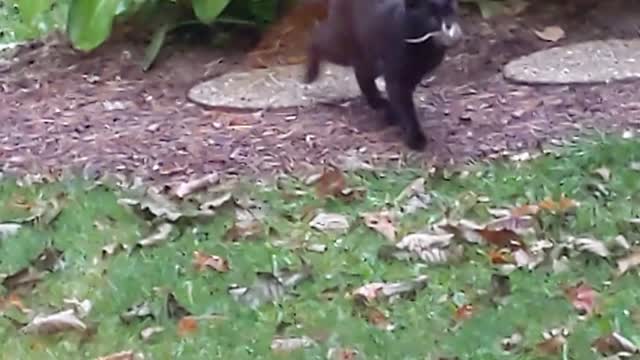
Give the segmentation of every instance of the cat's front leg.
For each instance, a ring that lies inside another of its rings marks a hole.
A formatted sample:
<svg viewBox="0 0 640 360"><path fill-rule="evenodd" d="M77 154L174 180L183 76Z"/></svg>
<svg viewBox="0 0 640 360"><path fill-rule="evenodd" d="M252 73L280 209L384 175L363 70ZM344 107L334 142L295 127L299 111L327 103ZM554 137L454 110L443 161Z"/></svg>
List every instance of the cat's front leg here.
<svg viewBox="0 0 640 360"><path fill-rule="evenodd" d="M418 121L415 106L413 99L413 95L414 87L405 83L388 77L385 78L387 91L389 97L390 109L388 116L394 117L394 120L399 123L403 131L406 145L413 150L419 151L425 148L427 141L425 136Z"/></svg>

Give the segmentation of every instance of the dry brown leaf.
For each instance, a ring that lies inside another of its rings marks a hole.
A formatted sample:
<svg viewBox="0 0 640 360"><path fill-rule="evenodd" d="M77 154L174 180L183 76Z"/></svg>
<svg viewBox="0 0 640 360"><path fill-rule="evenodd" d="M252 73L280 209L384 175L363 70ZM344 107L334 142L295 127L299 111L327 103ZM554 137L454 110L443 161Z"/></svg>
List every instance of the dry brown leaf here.
<svg viewBox="0 0 640 360"><path fill-rule="evenodd" d="M484 228L486 229L480 229L475 231L484 239L484 241L489 244L501 248L509 248L515 250L519 249L526 248L526 246L518 234L512 230L507 229L503 229L495 230Z"/></svg>
<svg viewBox="0 0 640 360"><path fill-rule="evenodd" d="M198 331L198 320L191 316L185 316L180 319L177 326L177 332L179 336L183 337L188 335L193 334Z"/></svg>
<svg viewBox="0 0 640 360"><path fill-rule="evenodd" d="M454 314L454 320L457 322L461 322L469 319L473 316L475 309L473 305L471 304L464 304L464 305L457 307Z"/></svg>
<svg viewBox="0 0 640 360"><path fill-rule="evenodd" d="M491 264L496 265L515 264L515 260L513 255L509 249L501 248L494 248L489 251L488 256Z"/></svg>
<svg viewBox="0 0 640 360"><path fill-rule="evenodd" d="M96 360L131 360L142 359L143 357L131 350L127 350L129 351L123 351L104 356L98 357L97 356Z"/></svg>
<svg viewBox="0 0 640 360"><path fill-rule="evenodd" d="M236 221L232 227L225 233L224 238L227 241L236 242L242 240L249 240L253 241L263 235L265 230L263 224L257 220L251 221L244 221L240 222Z"/></svg>
<svg viewBox="0 0 640 360"><path fill-rule="evenodd" d="M211 173L199 178L180 184L174 189L173 194L179 198L183 198L188 195L212 185L219 181L219 175L216 173Z"/></svg>
<svg viewBox="0 0 640 360"><path fill-rule="evenodd" d="M56 313L48 315L38 315L26 325L19 330L23 333L30 334L47 335L74 330L83 332L83 331L87 330L87 326L77 317L75 312L73 309L69 309Z"/></svg>
<svg viewBox="0 0 640 360"><path fill-rule="evenodd" d="M25 306L22 301L20 297L15 293L11 293L5 297L0 297L0 312L2 312L8 308L12 306L20 310L24 314L33 312Z"/></svg>
<svg viewBox="0 0 640 360"><path fill-rule="evenodd" d="M152 326L150 327L144 328L140 333L140 337L143 341L147 342L147 341L151 340L151 338L160 333L164 332L165 328L161 326Z"/></svg>
<svg viewBox="0 0 640 360"><path fill-rule="evenodd" d="M547 26L541 31L537 30L533 30L537 37L543 40L551 42L557 42L565 37L565 31L561 27L557 26Z"/></svg>
<svg viewBox="0 0 640 360"><path fill-rule="evenodd" d="M384 236L388 240L393 243L397 242L396 241L396 234L395 221L393 213L386 211L374 213L365 213L361 214L361 216L368 227L378 232Z"/></svg>
<svg viewBox="0 0 640 360"><path fill-rule="evenodd" d="M592 348L602 355L607 356L611 356L616 355L620 358L629 358L631 355L640 353L640 349L630 340L616 332L612 332L612 333L602 336L592 342Z"/></svg>
<svg viewBox="0 0 640 360"><path fill-rule="evenodd" d="M350 225L348 220L345 216L340 214L326 213L320 213L311 220L310 225L311 227L324 232L345 232L349 229Z"/></svg>
<svg viewBox="0 0 640 360"><path fill-rule="evenodd" d="M288 337L290 338L278 337L273 339L271 345L271 350L275 352L290 352L301 349L310 347L316 344L314 340L306 336L300 337Z"/></svg>
<svg viewBox="0 0 640 360"><path fill-rule="evenodd" d="M193 263L198 271L203 271L208 268L224 273L230 271L228 260L219 256L213 255L209 255L202 253L198 251L194 251L193 254L194 258Z"/></svg>
<svg viewBox="0 0 640 360"><path fill-rule="evenodd" d="M539 205L535 205L527 204L528 205L524 205L517 207L511 209L510 212L512 216L532 216L537 215L540 209Z"/></svg>
<svg viewBox="0 0 640 360"><path fill-rule="evenodd" d="M580 281L578 284L563 289L565 295L576 310L583 314L589 315L597 311L599 294L589 285Z"/></svg>
<svg viewBox="0 0 640 360"><path fill-rule="evenodd" d="M174 227L171 223L161 223L154 229L156 230L146 237L140 240L135 245L142 248L151 247L157 246L166 242L169 240L169 237Z"/></svg>
<svg viewBox="0 0 640 360"><path fill-rule="evenodd" d="M563 194L557 202L550 198L546 198L537 205L542 209L555 213L565 213L581 205L576 201L572 199L565 197Z"/></svg>
<svg viewBox="0 0 640 360"><path fill-rule="evenodd" d="M617 265L618 267L617 272L618 276L619 276L625 273L629 270L638 267L640 264L640 248L635 248L630 254L617 260Z"/></svg>
<svg viewBox="0 0 640 360"><path fill-rule="evenodd" d="M387 331L391 331L396 327L393 323L385 313L376 307L372 306L367 306L365 313L367 321L374 326L379 329Z"/></svg>
<svg viewBox="0 0 640 360"><path fill-rule="evenodd" d="M339 196L342 192L347 186L347 182L343 172L336 168L330 168L322 172L320 177L316 180L315 184L316 194L320 197L334 196L335 197Z"/></svg>
<svg viewBox="0 0 640 360"><path fill-rule="evenodd" d="M351 294L353 298L361 297L368 301L370 301L381 298L390 298L396 296L403 295L426 287L428 279L427 275L421 275L409 281L388 283L377 282L368 284L355 289Z"/></svg>
<svg viewBox="0 0 640 360"><path fill-rule="evenodd" d="M536 347L538 351L545 355L555 355L560 353L567 342L567 337L570 335L566 329L551 329L553 330L543 333L544 340L538 343Z"/></svg>
<svg viewBox="0 0 640 360"><path fill-rule="evenodd" d="M30 266L21 269L3 279L2 284L8 291L12 291L16 290L20 288L25 288L35 286L38 282L42 280L46 274L45 272L39 271L34 268Z"/></svg>

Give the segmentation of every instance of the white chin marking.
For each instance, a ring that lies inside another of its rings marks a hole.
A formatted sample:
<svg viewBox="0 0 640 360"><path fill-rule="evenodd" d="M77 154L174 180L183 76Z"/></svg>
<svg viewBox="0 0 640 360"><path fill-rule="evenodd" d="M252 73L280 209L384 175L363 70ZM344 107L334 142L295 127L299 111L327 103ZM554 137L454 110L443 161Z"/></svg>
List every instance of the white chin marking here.
<svg viewBox="0 0 640 360"><path fill-rule="evenodd" d="M437 32L430 32L420 37L416 38L408 38L404 40L408 43L421 43L425 42L431 38L432 37L436 35L439 31Z"/></svg>

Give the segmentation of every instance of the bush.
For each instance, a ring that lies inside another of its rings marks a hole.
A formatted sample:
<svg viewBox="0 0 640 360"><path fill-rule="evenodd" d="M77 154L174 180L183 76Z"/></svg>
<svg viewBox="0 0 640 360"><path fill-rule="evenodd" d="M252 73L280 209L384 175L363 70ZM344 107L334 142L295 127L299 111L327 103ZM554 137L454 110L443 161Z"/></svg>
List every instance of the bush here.
<svg viewBox="0 0 640 360"><path fill-rule="evenodd" d="M6 24L0 23L0 40L11 41L17 38L33 38L43 35L55 28L65 26L66 32L73 46L79 50L90 51L98 47L108 39L114 29L119 29L124 22L132 25L136 32L149 31L153 33L143 65L145 69L150 67L161 48L167 33L183 26L196 24L211 25L226 23L247 25L260 27L271 22L277 17L279 10L295 1L310 1L308 0L0 0L0 18L6 18ZM485 17L489 17L503 6L505 2L522 1L526 0L458 0L463 3L474 3Z"/></svg>

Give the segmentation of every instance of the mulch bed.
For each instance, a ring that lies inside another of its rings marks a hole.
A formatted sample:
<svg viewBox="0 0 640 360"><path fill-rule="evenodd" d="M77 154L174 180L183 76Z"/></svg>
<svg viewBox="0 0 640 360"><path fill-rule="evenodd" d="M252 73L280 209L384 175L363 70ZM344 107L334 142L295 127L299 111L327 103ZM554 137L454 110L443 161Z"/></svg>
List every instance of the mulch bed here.
<svg viewBox="0 0 640 360"><path fill-rule="evenodd" d="M640 5L625 0L605 2L575 0L570 6L556 0L558 10L549 10L548 4L538 4L517 17L504 16L485 21L474 15L466 15L464 24L467 40L453 52L431 80L426 79L417 96L424 128L431 141L424 153L410 153L401 142L398 129L383 127L380 115L369 110L359 98L347 104L307 108L274 110L255 114L212 111L189 103L184 94L197 82L230 70L242 68L242 51L169 44L155 67L146 74L139 67L143 54L143 45L134 41L113 40L91 54L79 54L63 43L46 42L21 51L19 62L0 73L0 159L6 170L31 171L57 171L65 167L128 172L155 180L180 180L192 175L212 171L250 176L294 171L336 160L342 154L355 151L374 162L387 165L411 159L420 163L438 164L494 157L498 154L524 152L556 139L571 136L586 128L615 131L640 128L640 93L635 82L593 86L531 87L510 84L503 80L499 70L508 60L546 47L588 39L633 38L640 34L636 18L640 15ZM531 30L559 24L568 36L556 44L540 41Z"/></svg>

